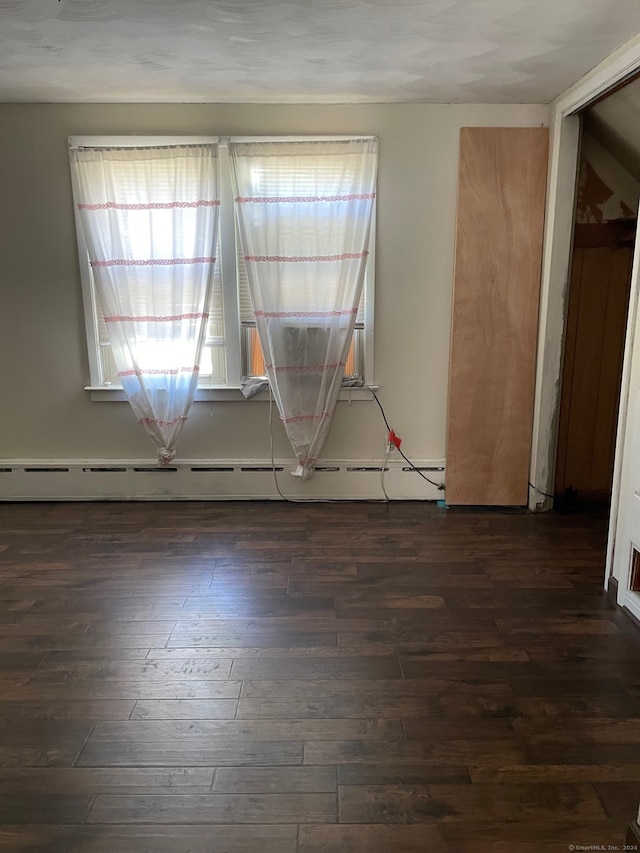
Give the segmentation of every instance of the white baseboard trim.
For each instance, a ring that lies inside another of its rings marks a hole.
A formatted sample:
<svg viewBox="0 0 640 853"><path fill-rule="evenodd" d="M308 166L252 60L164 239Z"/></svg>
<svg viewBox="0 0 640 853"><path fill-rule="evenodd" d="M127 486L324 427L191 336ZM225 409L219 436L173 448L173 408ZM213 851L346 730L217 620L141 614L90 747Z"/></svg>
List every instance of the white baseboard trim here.
<svg viewBox="0 0 640 853"><path fill-rule="evenodd" d="M68 460L15 459L0 461L0 501L175 500L282 500L275 486L271 459L253 459L177 460L165 468L159 467L155 460L113 459ZM444 500L444 492L430 484L404 461L395 459L387 461L383 477L382 460L322 460L314 477L304 482L290 474L296 467L294 459L277 459L275 463L278 486L283 495L294 500L385 500L385 490L389 500ZM415 467L436 484L444 483L445 460L414 460Z"/></svg>
<svg viewBox="0 0 640 853"><path fill-rule="evenodd" d="M630 590L628 590L625 595L623 605L634 617L640 624L640 595Z"/></svg>

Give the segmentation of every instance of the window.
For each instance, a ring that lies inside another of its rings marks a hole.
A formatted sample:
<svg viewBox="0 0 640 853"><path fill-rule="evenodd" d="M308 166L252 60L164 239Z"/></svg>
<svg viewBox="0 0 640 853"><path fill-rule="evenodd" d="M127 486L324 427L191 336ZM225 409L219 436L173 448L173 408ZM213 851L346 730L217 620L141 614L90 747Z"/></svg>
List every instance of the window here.
<svg viewBox="0 0 640 853"><path fill-rule="evenodd" d="M242 337L241 342L242 376L266 378L266 369L252 308L247 273L237 227L236 228L236 263L240 310L240 317ZM344 374L345 379L364 381L365 374L364 327L366 284L361 296L352 342L347 358Z"/></svg>
<svg viewBox="0 0 640 853"><path fill-rule="evenodd" d="M214 137L71 137L70 148L110 147L121 148L218 143L220 215L214 279L209 308L209 317L200 364L198 388L238 388L243 377L265 376L265 368L252 309L244 257L235 216L227 140ZM107 330L103 308L98 297L82 231L77 227L90 371L90 386L95 389L118 389L120 385ZM371 382L373 363L373 292L375 263L372 237L363 290L358 311L353 339L345 370L345 377ZM262 188L273 190L268 172L256 176L256 190ZM153 237L171 246L172 234L163 233L159 224L160 232ZM132 229L130 236L132 241L144 238ZM291 187L279 187L277 191L284 195L291 192ZM299 175L297 183L298 190L304 183L304 175Z"/></svg>

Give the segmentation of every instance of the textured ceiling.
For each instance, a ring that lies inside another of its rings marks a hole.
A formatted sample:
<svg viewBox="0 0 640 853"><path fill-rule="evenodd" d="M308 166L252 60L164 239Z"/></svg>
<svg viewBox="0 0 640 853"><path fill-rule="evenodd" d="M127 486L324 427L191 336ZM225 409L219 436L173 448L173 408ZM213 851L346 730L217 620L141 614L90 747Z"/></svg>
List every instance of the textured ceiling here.
<svg viewBox="0 0 640 853"><path fill-rule="evenodd" d="M0 0L0 101L229 102L503 102L549 102L620 45L640 31L640 2L634 0L279 0Z"/></svg>

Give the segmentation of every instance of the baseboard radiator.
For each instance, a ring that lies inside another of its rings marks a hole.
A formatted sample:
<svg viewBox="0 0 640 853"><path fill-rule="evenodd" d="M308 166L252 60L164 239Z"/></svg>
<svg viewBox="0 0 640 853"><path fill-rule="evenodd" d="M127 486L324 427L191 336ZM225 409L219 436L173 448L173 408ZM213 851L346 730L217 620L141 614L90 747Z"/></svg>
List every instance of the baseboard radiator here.
<svg viewBox="0 0 640 853"><path fill-rule="evenodd" d="M231 460L179 460L164 468L149 460L22 460L0 460L0 501L149 500L281 500L274 478L271 459ZM296 464L293 459L274 460L278 487L286 499L384 500L386 491L389 500L442 500L445 494L402 460L387 461L385 465L379 460L324 460L319 463L315 476L306 482L290 475ZM414 460L415 468L436 484L444 483L445 460Z"/></svg>

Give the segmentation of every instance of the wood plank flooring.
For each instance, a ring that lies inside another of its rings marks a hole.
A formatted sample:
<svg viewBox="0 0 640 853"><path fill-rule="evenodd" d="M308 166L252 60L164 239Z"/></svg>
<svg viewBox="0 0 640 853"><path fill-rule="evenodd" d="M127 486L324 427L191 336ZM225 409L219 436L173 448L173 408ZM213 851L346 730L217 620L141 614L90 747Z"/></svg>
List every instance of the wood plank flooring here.
<svg viewBox="0 0 640 853"><path fill-rule="evenodd" d="M640 631L607 603L602 590L606 522L582 515L518 515L468 509L448 510L426 503L181 503L0 504L0 851L14 853L560 853L578 845L621 845L640 802Z"/></svg>

